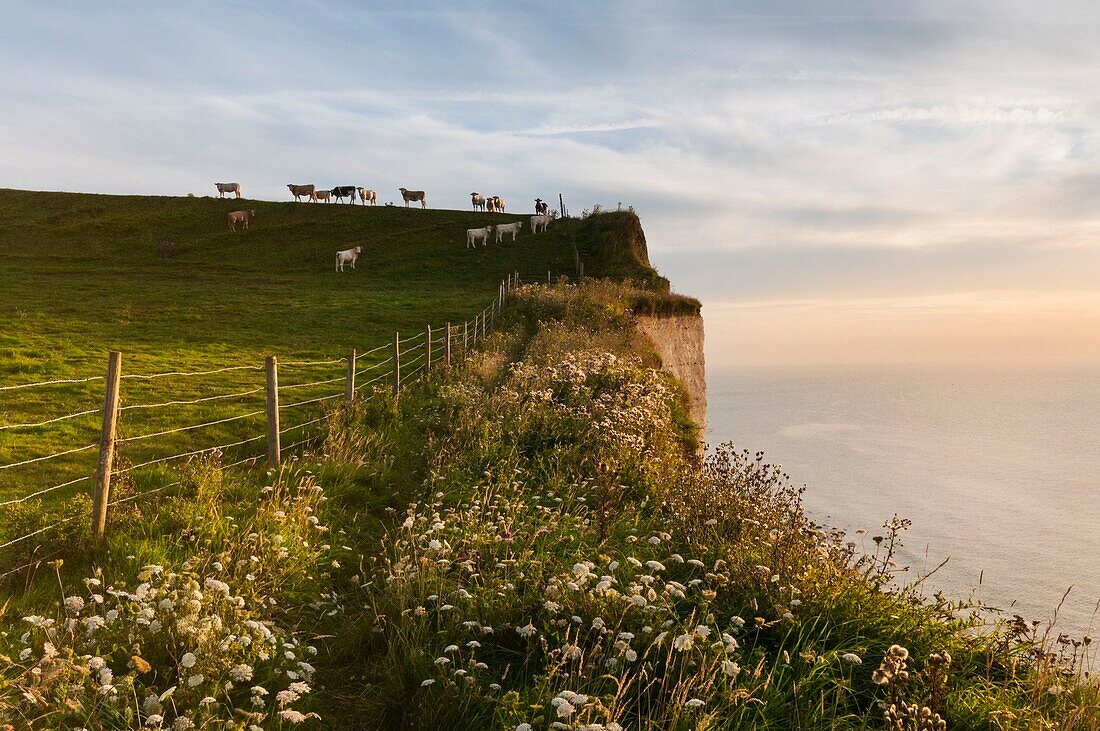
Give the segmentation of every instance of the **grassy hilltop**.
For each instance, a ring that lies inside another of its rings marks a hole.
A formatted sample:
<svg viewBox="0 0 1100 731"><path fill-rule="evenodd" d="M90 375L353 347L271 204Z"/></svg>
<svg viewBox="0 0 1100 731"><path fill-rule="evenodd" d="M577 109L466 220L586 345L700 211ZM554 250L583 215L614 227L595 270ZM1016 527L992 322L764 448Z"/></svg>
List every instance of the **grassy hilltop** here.
<svg viewBox="0 0 1100 731"><path fill-rule="evenodd" d="M407 336L423 332L426 324L463 323L489 303L507 272L541 278L574 273L579 259L590 274L658 280L647 261L641 230L634 216L611 217L612 229L630 229L630 234L607 237L607 224L585 226L563 221L538 237L524 230L516 242L467 250L464 230L528 216L382 206L372 207L204 198L121 196L0 190L0 385L101 375L109 349L124 351L123 372L201 371L245 364L259 365L268 353L290 361L340 358L353 346L361 352L388 342L396 329ZM98 407L103 383L95 382L0 393L0 424L36 422ZM0 465L88 444L98 439L98 415L33 429L0 431ZM250 390L262 384L262 373L232 372L205 378L125 382L123 404L154 403ZM262 408L262 393L174 410L124 413L123 433L132 436L211 421ZM133 444L126 455L133 463L262 434L262 415L201 430ZM95 454L86 452L0 473L0 502L91 471ZM282 384L307 383L341 376L342 364L283 369ZM359 245L365 248L355 271L334 272L334 252ZM228 231L226 212L243 208L257 211L251 230ZM293 392L298 401L339 391L338 383Z"/></svg>
<svg viewBox="0 0 1100 731"><path fill-rule="evenodd" d="M87 499L76 495L63 504L81 516L73 531L44 539L42 550L61 556L0 584L0 729L234 729L441 729L531 731L882 729L913 731L1100 728L1100 688L1082 670L1081 643L1046 643L1023 619L997 625L944 597L891 588L900 522L885 527L868 556L842 535L819 530L801 510L801 490L761 457L723 447L700 464L682 387L659 369L659 357L634 326L637 311L698 311L697 301L675 296L647 263L640 224L632 213L609 213L563 224L553 236L474 256L497 272L481 275L447 242L475 216L451 212L307 210L268 204L288 217L317 216L325 227L368 225L374 215L423 224L431 214L452 222L430 250L452 259L455 279L484 277L490 288L510 266L494 259L530 250L531 260L572 262L574 241L587 273L608 278L523 288L512 294L495 331L462 361L406 388L397 400L384 390L364 391L353 406L329 409L321 439L274 470L225 468L217 457L190 460L171 469L180 484L155 497L114 506L106 538L96 544L86 534ZM391 293L421 302L420 320L433 319L425 291L447 298L448 271L432 269L423 291ZM250 332L224 358L253 354L267 341ZM289 281L311 243L279 271ZM232 261L252 278L251 257L238 251ZM467 304L478 309L484 296L470 283ZM211 201L170 201L171 206L204 206L219 214ZM256 316L256 322L277 332L285 323ZM174 344L205 364L202 348ZM175 311L189 316L198 306L176 301ZM43 308L50 295L22 290ZM136 326L152 340L172 335ZM392 246L417 247L395 232ZM316 286L338 287L317 271ZM326 297L302 292L319 309ZM231 281L217 285L231 298Z"/></svg>

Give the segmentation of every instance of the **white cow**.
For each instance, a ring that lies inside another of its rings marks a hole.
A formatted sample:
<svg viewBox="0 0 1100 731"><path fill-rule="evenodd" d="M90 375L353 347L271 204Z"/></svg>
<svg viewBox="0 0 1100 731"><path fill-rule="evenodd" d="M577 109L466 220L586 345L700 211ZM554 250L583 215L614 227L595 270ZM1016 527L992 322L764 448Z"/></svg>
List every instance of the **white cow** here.
<svg viewBox="0 0 1100 731"><path fill-rule="evenodd" d="M486 206L486 201L485 197L476 192L471 192L471 196L473 208L475 211L480 209L484 210Z"/></svg>
<svg viewBox="0 0 1100 731"><path fill-rule="evenodd" d="M479 242L484 246L487 245L489 237L492 231L492 226L488 226L481 228L469 229L466 231L467 235L467 248L475 248Z"/></svg>
<svg viewBox="0 0 1100 731"><path fill-rule="evenodd" d="M523 223L522 221L517 221L507 224L502 224L495 226L495 239L496 243L501 243L503 235L510 233L512 236L513 243L516 239L516 236L522 227Z"/></svg>
<svg viewBox="0 0 1100 731"><path fill-rule="evenodd" d="M355 270L358 256L362 253L362 246L358 246L351 249L344 250L336 252L336 271L340 272L344 271L344 265L349 262L351 266Z"/></svg>
<svg viewBox="0 0 1100 731"><path fill-rule="evenodd" d="M532 233L539 233L540 231L545 232L547 228L550 219L548 215L536 215L530 217L530 222Z"/></svg>

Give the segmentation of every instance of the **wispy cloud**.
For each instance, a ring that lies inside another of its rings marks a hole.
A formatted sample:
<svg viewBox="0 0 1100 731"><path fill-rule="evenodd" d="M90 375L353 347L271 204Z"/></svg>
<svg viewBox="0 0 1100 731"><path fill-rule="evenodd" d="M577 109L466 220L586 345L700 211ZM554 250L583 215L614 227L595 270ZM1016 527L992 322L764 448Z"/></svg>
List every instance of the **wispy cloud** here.
<svg viewBox="0 0 1100 731"><path fill-rule="evenodd" d="M17 72L1 75L0 186L173 194L208 192L214 179L238 177L249 195L282 199L286 182L361 183L385 191L401 185L431 189L435 204L465 208L469 189L498 192L517 205L561 191L575 212L596 202L633 204L643 215L653 259L680 287L710 302L890 295L982 290L1066 291L1100 283L1100 89L1094 82L1100 67L1100 11L1090 3L1064 2L1046 12L1001 2L884 4L876 0L692 3L566 3L551 9L525 4L477 10L445 3L355 5L317 0L285 7L243 0L180 5L14 6L6 14L0 64Z"/></svg>

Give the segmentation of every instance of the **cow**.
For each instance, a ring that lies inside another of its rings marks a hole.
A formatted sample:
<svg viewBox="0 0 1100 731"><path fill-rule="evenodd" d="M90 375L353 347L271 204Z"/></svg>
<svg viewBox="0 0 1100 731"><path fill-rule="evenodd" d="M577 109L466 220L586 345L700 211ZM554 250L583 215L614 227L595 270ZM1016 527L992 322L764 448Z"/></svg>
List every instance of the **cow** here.
<svg viewBox="0 0 1100 731"><path fill-rule="evenodd" d="M540 232L540 230L545 233L550 219L548 215L536 215L530 217L530 222L532 233L536 234Z"/></svg>
<svg viewBox="0 0 1100 731"><path fill-rule="evenodd" d="M495 240L497 244L501 243L503 235L511 233L513 243L516 239L516 236L522 228L523 222L521 221L516 221L512 223L496 225L494 228L495 232Z"/></svg>
<svg viewBox="0 0 1100 731"><path fill-rule="evenodd" d="M408 207L410 201L417 201L421 202L422 208L426 208L426 195L424 190L408 190L402 187L403 188L399 188L406 207Z"/></svg>
<svg viewBox="0 0 1100 731"><path fill-rule="evenodd" d="M376 192L373 190L366 189L362 187L357 188L360 199L364 205L369 201L372 206L376 204Z"/></svg>
<svg viewBox="0 0 1100 731"><path fill-rule="evenodd" d="M493 226L486 226L486 227L467 230L467 248L475 248L479 242L484 246L487 245L489 237L492 231Z"/></svg>
<svg viewBox="0 0 1100 731"><path fill-rule="evenodd" d="M476 192L472 192L471 194L473 208L475 211L480 209L484 210L486 206L486 201L485 197Z"/></svg>
<svg viewBox="0 0 1100 731"><path fill-rule="evenodd" d="M485 199L485 208L487 212L495 212L496 208L496 197L489 197Z"/></svg>
<svg viewBox="0 0 1100 731"><path fill-rule="evenodd" d="M535 198L535 214L545 216L548 214L548 204L540 198Z"/></svg>
<svg viewBox="0 0 1100 731"><path fill-rule="evenodd" d="M350 263L351 267L355 269L358 256L362 253L362 246L357 246L351 249L343 250L336 252L336 272L344 272L344 265Z"/></svg>
<svg viewBox="0 0 1100 731"><path fill-rule="evenodd" d="M214 183L219 193L219 198L223 198L226 193L234 193L236 198L240 198L241 196L239 183Z"/></svg>
<svg viewBox="0 0 1100 731"><path fill-rule="evenodd" d="M235 231L237 223L242 223L245 230L249 229L250 223L255 214L255 210L242 211L235 211L228 214L228 226L231 231Z"/></svg>
<svg viewBox="0 0 1100 731"><path fill-rule="evenodd" d="M349 203L354 203L356 196L356 190L355 186L339 186L333 188L330 192L337 202L341 202L345 197L349 198Z"/></svg>
<svg viewBox="0 0 1100 731"><path fill-rule="evenodd" d="M287 187L294 196L296 202L303 196L307 197L308 200L315 201L317 200L316 193L316 186L312 184L302 185L288 184Z"/></svg>
<svg viewBox="0 0 1100 731"><path fill-rule="evenodd" d="M493 204L493 209L497 212L503 213L505 210L505 200L497 196L492 196Z"/></svg>
<svg viewBox="0 0 1100 731"><path fill-rule="evenodd" d="M327 203L332 201L332 191L328 190L324 190L322 191L315 191L314 196L314 201L323 201Z"/></svg>

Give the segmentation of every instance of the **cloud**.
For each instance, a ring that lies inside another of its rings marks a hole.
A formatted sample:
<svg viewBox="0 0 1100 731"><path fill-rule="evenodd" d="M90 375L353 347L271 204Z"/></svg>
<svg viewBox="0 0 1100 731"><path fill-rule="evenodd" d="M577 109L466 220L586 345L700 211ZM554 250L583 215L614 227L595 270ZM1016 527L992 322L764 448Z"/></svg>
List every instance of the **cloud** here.
<svg viewBox="0 0 1100 731"><path fill-rule="evenodd" d="M523 4L478 11L443 3L358 6L318 0L285 8L254 2L55 8L17 6L9 13L0 64L22 71L0 77L6 112L0 120L0 184L16 187L175 194L207 192L215 178L240 179L248 195L285 199L285 182L360 183L384 192L402 185L430 189L434 205L465 207L468 190L494 191L521 205L562 192L572 210L622 201L641 211L654 261L681 289L716 301L911 293L987 288L1067 290L1100 281L1100 183L1095 171L1100 135L1100 49L1093 41L1099 11L1084 3L1069 3L1038 17L1031 8L998 2L887 4L872 0L758 2L565 4L554 11Z"/></svg>

